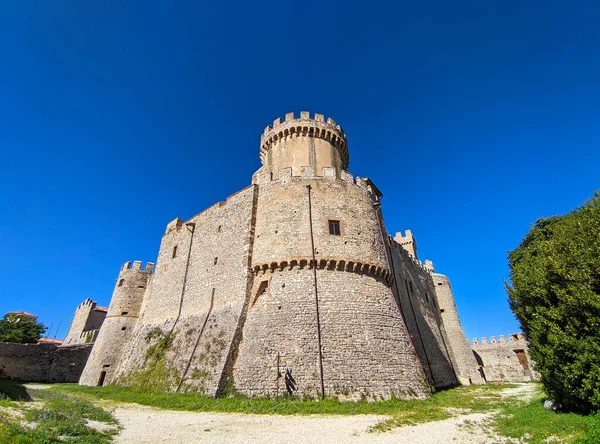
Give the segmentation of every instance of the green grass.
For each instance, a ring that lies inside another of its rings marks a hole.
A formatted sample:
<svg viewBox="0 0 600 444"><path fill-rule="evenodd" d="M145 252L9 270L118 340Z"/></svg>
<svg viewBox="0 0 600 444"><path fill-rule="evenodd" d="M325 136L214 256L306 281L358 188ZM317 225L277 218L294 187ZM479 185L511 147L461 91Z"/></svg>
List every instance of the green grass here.
<svg viewBox="0 0 600 444"><path fill-rule="evenodd" d="M0 380L0 436L0 444L25 443L41 444L63 442L93 444L110 442L116 429L116 421L110 414L81 396L64 394L48 390L37 390L25 389L22 384L12 381ZM115 425L112 432L100 432L87 425L89 420ZM21 400L13 400L7 396L8 392L17 399L16 394L26 393L27 397L20 396ZM36 401L35 405L26 401Z"/></svg>
<svg viewBox="0 0 600 444"><path fill-rule="evenodd" d="M177 410L290 415L333 414L347 415L360 414L390 415L393 419L382 425L381 429L401 425L444 419L451 416L447 409L467 409L473 412L482 412L496 409L501 401L500 392L509 386L479 386L461 387L436 393L429 400L395 400L375 402L341 402L335 399L327 399L319 401L283 397L275 398L249 398L238 396L223 398L210 398L187 394L161 393L117 386L95 387L88 387L71 384L56 384L52 389L58 393L75 394L92 399L99 399L135 403L167 409Z"/></svg>
<svg viewBox="0 0 600 444"><path fill-rule="evenodd" d="M527 402L501 396L503 391L514 386L508 385L494 385L461 387L439 392L426 400L395 400L376 402L340 402L334 398L320 401L284 397L276 398L249 398L238 396L223 398L208 398L190 394L162 393L131 388L113 386L101 387L87 387L74 384L54 384L50 390L28 391L35 400L43 402L43 406L25 410L27 420L37 423L35 430L29 430L1 414L3 407L28 404L23 402L16 402L0 395L0 443L42 443L57 442L58 436L67 436L66 442L85 443L103 443L111 440L110 433L100 433L86 426L85 419L114 424L114 418L96 405L99 400L111 401L117 403L136 403L166 409L176 410L291 415L334 414L344 415L373 414L388 416L389 419L374 426L373 431L385 432L393 427L446 419L461 413L489 412L496 414L489 424L489 429L502 436L528 443L542 443L553 437L557 442L584 444L600 443L600 416L586 416L548 411L543 408L543 395L538 384L538 393L533 400ZM0 380L0 389L7 388L14 393L22 393L20 389Z"/></svg>
<svg viewBox="0 0 600 444"><path fill-rule="evenodd" d="M576 443L595 444L600 443L600 416L586 416L574 413L564 413L547 410L543 408L544 395L540 392L534 399L527 403L511 404L505 406L494 424L495 431L500 435L517 439L521 438L525 442L534 444L547 442L550 437L562 443Z"/></svg>

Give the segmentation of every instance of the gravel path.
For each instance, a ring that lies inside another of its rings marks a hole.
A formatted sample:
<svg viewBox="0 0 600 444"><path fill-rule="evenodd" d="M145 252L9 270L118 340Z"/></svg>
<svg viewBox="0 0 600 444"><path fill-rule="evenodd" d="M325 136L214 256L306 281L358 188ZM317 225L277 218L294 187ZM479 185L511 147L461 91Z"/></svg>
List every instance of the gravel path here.
<svg viewBox="0 0 600 444"><path fill-rule="evenodd" d="M493 414L476 414L460 415L446 420L397 428L382 433L378 432L369 433L370 427L388 418L384 416L372 415L340 416L324 415L300 416L288 416L185 412L164 410L132 404L118 406L113 413L124 429L114 440L118 443L229 443L301 443L305 444L328 443L340 444L351 443L416 443L421 444L458 443L504 443L505 439L493 435L486 430L485 423ZM508 389L506 395L522 399L530 398L536 390L534 384L527 384L514 389Z"/></svg>

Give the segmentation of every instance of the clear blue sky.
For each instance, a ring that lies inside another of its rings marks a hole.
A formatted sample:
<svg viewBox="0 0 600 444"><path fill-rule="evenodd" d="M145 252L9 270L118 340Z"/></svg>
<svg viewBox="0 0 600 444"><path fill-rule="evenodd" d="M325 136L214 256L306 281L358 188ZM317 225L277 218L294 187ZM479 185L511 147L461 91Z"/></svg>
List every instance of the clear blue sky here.
<svg viewBox="0 0 600 444"><path fill-rule="evenodd" d="M64 337L76 306L87 297L107 306L120 265L127 260L155 261L164 226L175 217L188 218L249 184L253 172L259 168L259 137L264 127L285 112L307 110L335 118L348 133L352 174L371 178L384 194L384 213L389 233L411 228L417 237L420 259L433 259L437 271L450 276L467 337L507 334L519 329L508 307L502 281L507 275L506 252L516 247L534 219L575 209L600 186L600 2L536 1L404 2L258 2L40 1L3 1L0 11L0 311L24 310L37 314L46 325L62 323L57 337Z"/></svg>

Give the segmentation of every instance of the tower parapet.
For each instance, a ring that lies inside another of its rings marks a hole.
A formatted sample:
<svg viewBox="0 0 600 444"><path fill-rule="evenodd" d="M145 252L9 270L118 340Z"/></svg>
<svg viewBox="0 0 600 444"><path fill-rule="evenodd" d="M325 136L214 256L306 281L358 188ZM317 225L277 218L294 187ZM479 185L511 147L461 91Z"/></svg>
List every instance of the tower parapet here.
<svg viewBox="0 0 600 444"><path fill-rule="evenodd" d="M144 269L141 261L127 262L121 267L106 318L104 322L80 380L81 385L102 385L111 383L121 356L122 351L129 339L139 317L144 294L154 268L154 263L148 262Z"/></svg>
<svg viewBox="0 0 600 444"><path fill-rule="evenodd" d="M275 119L272 125L266 127L261 138L261 144L260 157L266 171L277 174L283 168L292 168L292 176L302 176L302 167L312 166L316 176L324 176L323 168L334 168L337 178L342 170L347 170L349 163L349 155L346 136L341 126L336 123L332 118L325 119L324 115L316 113L312 119L310 113L303 110L298 119L293 113L287 113L284 121L280 118Z"/></svg>
<svg viewBox="0 0 600 444"><path fill-rule="evenodd" d="M394 240L402 246L413 258L417 259L417 244L415 238L412 233L410 229L405 230L405 235L402 234L402 232L397 232L394 238Z"/></svg>

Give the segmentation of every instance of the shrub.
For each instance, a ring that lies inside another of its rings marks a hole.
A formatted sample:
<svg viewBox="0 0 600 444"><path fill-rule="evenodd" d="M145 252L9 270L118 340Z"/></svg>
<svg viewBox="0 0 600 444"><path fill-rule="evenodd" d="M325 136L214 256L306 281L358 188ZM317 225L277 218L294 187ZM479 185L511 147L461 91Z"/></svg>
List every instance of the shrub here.
<svg viewBox="0 0 600 444"><path fill-rule="evenodd" d="M530 351L542 380L546 393L564 409L589 413L600 408L600 193L596 192L594 197L579 208L565 215L541 219L536 222L518 247L509 253L510 283L506 285L511 308L518 319L530 343Z"/></svg>

